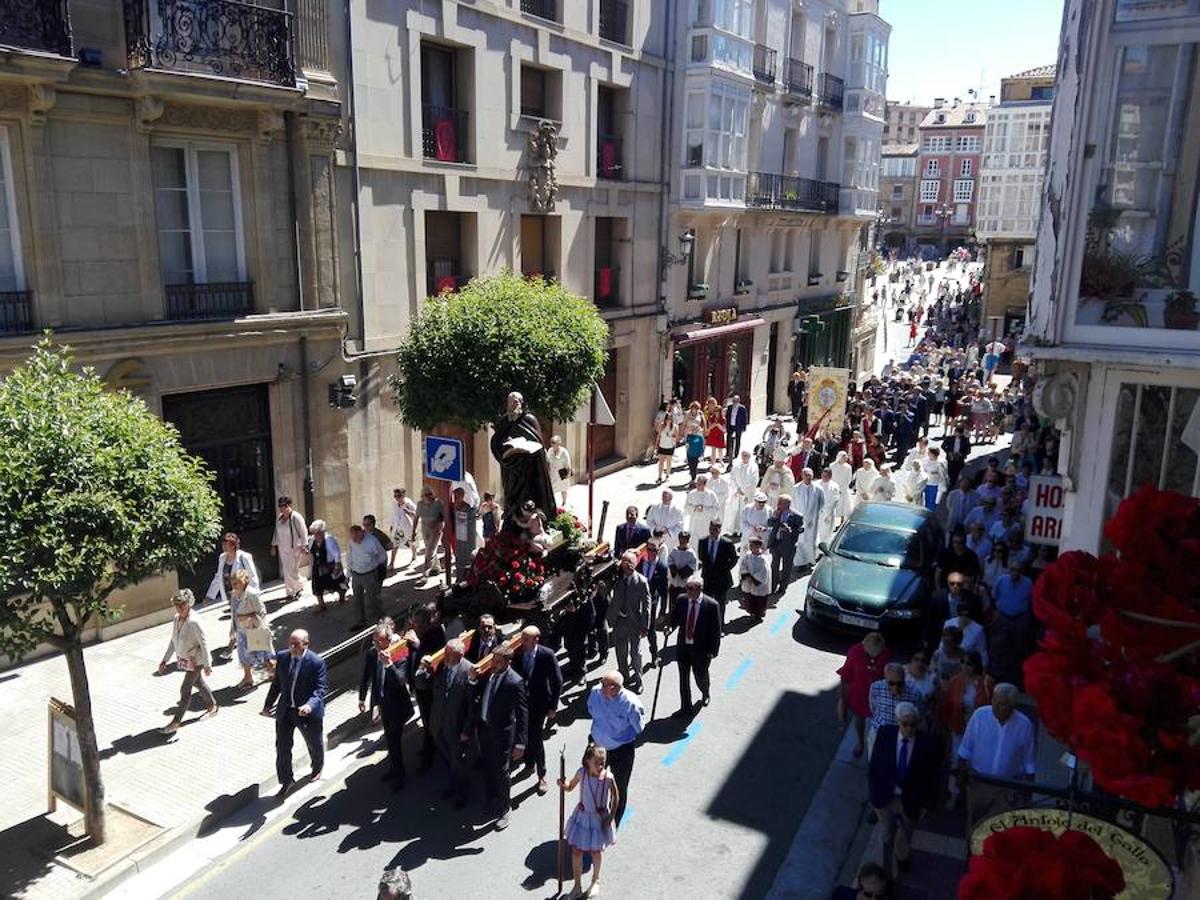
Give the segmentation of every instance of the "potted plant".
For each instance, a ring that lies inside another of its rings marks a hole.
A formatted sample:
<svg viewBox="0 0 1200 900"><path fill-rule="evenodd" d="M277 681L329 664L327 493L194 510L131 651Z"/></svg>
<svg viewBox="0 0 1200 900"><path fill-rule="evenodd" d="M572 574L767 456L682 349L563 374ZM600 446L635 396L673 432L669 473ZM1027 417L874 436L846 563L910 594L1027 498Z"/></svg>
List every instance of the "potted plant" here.
<svg viewBox="0 0 1200 900"><path fill-rule="evenodd" d="M1105 204L1097 204L1090 213L1086 236L1080 277L1079 294L1081 303L1102 302L1103 308L1100 318L1103 323L1114 323L1124 315L1141 327L1148 327L1148 317L1138 289L1146 284L1153 272L1151 261L1145 256L1134 251L1123 251L1113 247L1113 232L1121 212Z"/></svg>
<svg viewBox="0 0 1200 900"><path fill-rule="evenodd" d="M1164 311L1164 324L1167 329L1188 330L1195 330L1200 323L1200 311L1197 311L1197 298L1191 290L1180 289L1174 291L1166 297Z"/></svg>
<svg viewBox="0 0 1200 900"><path fill-rule="evenodd" d="M741 279L736 282L734 291L735 295L744 295L749 293L751 288L753 285L753 281L748 279Z"/></svg>
<svg viewBox="0 0 1200 900"><path fill-rule="evenodd" d="M689 299L703 299L707 297L710 286L706 283L694 283L689 287L688 294Z"/></svg>

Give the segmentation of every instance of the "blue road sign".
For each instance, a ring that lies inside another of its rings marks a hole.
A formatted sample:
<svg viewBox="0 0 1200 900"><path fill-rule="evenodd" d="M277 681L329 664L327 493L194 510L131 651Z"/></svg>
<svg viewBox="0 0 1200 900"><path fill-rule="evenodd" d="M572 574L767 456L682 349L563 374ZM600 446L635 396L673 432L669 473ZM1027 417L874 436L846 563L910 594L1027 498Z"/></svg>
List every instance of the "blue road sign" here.
<svg viewBox="0 0 1200 900"><path fill-rule="evenodd" d="M448 481L462 481L464 476L463 443L460 439L426 434L424 438L424 473L426 478Z"/></svg>

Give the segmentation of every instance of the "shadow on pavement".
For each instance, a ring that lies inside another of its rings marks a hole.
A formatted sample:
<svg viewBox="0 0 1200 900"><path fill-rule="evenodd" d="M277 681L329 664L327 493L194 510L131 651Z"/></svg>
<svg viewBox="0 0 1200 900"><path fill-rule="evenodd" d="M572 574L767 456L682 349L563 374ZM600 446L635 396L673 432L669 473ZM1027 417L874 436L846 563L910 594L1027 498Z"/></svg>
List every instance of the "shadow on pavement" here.
<svg viewBox="0 0 1200 900"><path fill-rule="evenodd" d="M814 696L790 691L781 695L705 812L712 818L732 822L766 835L767 844L738 896L745 898L759 898L766 895L778 870L842 736L835 719L836 689L829 689Z"/></svg>
<svg viewBox="0 0 1200 900"><path fill-rule="evenodd" d="M550 840L534 846L525 857L524 863L530 874L520 883L526 891L536 891L552 885L549 897L558 897L557 890L558 841ZM563 862L563 892L569 892L573 877L571 873L571 852L569 847L565 847ZM590 867L588 858L585 853L584 864L584 872L588 871Z"/></svg>

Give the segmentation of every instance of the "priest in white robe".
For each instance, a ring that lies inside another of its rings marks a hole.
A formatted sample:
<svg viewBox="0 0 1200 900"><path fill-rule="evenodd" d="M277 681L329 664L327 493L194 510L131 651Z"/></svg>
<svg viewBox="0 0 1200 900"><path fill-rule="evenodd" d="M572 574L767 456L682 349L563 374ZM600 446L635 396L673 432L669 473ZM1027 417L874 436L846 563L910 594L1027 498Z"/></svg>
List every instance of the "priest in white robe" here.
<svg viewBox="0 0 1200 900"><path fill-rule="evenodd" d="M804 529L797 542L795 561L795 567L811 567L816 561L818 536L820 517L824 501L824 494L813 481L813 470L805 467L801 473L801 481L794 486L792 510L802 515Z"/></svg>

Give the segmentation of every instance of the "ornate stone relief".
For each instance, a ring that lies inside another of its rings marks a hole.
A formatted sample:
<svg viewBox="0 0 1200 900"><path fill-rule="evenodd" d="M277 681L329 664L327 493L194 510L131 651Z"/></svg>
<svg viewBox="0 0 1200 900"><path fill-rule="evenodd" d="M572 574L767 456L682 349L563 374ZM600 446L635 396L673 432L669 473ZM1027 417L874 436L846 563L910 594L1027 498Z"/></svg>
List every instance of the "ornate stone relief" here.
<svg viewBox="0 0 1200 900"><path fill-rule="evenodd" d="M549 212L554 210L558 191L558 185L555 171L558 148L558 127L554 122L540 121L536 131L529 138L527 149L527 165L529 173L529 200L531 209L537 212Z"/></svg>

